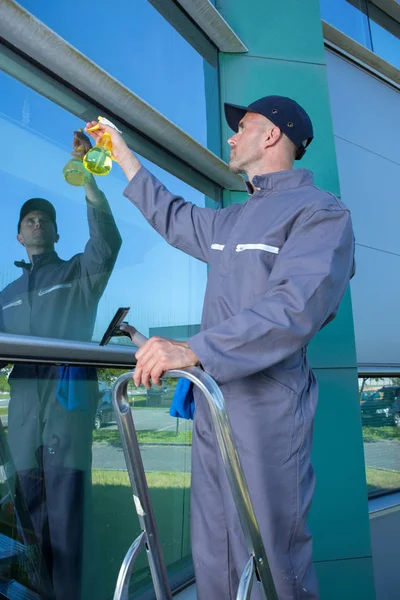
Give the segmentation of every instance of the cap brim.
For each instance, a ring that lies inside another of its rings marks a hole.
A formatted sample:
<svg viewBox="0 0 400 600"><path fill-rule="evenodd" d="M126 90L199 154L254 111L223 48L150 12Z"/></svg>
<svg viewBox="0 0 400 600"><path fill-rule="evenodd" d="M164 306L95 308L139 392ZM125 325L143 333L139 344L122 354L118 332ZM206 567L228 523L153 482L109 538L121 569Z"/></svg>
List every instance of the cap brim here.
<svg viewBox="0 0 400 600"><path fill-rule="evenodd" d="M238 130L239 124L241 120L248 111L249 113L249 108L247 107L225 103L224 102L224 107L226 120L229 126L233 131L237 132Z"/></svg>

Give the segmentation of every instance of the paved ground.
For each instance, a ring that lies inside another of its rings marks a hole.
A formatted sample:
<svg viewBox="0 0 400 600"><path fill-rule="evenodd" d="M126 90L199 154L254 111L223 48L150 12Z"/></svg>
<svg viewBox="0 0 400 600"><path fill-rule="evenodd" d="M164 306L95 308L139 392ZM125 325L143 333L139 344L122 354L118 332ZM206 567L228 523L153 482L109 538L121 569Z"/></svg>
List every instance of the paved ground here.
<svg viewBox="0 0 400 600"><path fill-rule="evenodd" d="M153 446L141 445L140 448L144 467L147 472L156 471L181 472L191 472L191 448L188 446ZM121 447L115 447L105 443L93 443L93 468L110 469L119 469L126 470L126 465L122 449Z"/></svg>
<svg viewBox="0 0 400 600"><path fill-rule="evenodd" d="M383 440L381 441L364 443L364 449L366 466L376 468L386 469L400 472L400 441L395 441Z"/></svg>
<svg viewBox="0 0 400 600"><path fill-rule="evenodd" d="M141 445L141 451L146 471L172 471L177 472L190 471L191 465L191 453L189 447L181 446L159 446ZM376 442L369 442L364 444L366 466L400 472L400 441L381 440ZM136 430L172 431L176 430L177 419L170 417L168 408L132 409ZM125 462L121 446L102 443L93 443L93 468L126 469ZM188 426L188 422L180 419L179 426L180 430L185 430ZM6 406L9 400L8 398L0 398L0 406ZM7 416L1 416L2 424L7 426ZM106 430L117 429L117 425L109 425Z"/></svg>
<svg viewBox="0 0 400 600"><path fill-rule="evenodd" d="M149 429L157 431L174 431L176 427L176 419L169 415L169 408L153 409L140 408L138 409L132 409L132 413L136 430L142 430ZM183 431L184 426L179 426ZM109 426L116 429L116 426ZM182 423L181 419L180 423Z"/></svg>
<svg viewBox="0 0 400 600"><path fill-rule="evenodd" d="M189 447L181 446L152 446L142 445L141 450L144 466L147 471L174 471L179 472L190 471L191 465L191 452ZM377 442L364 443L364 447L366 466L400 472L400 441L381 441ZM95 443L93 446L93 468L119 469L126 469L122 448L108 445L104 443Z"/></svg>
<svg viewBox="0 0 400 600"><path fill-rule="evenodd" d="M164 408L158 409L152 409L140 408L138 409L133 409L132 412L135 424L136 430L146 430L146 429L158 431L175 431L177 420L169 415L169 409ZM8 422L8 415L2 415L1 419L3 426L7 426ZM179 423L180 430L184 430L186 421L180 420L180 425ZM107 429L117 429L116 424L107 426Z"/></svg>
<svg viewBox="0 0 400 600"><path fill-rule="evenodd" d="M146 445L140 445L145 471L158 471L191 472L191 448L183 445ZM132 411L136 430L175 431L177 426L177 419L170 417L168 409L149 409L142 408ZM93 468L112 469L127 469L121 445L113 445L102 442L94 442L93 447ZM192 425L186 421L179 420L179 430L184 431ZM116 425L110 425L105 430L117 429Z"/></svg>

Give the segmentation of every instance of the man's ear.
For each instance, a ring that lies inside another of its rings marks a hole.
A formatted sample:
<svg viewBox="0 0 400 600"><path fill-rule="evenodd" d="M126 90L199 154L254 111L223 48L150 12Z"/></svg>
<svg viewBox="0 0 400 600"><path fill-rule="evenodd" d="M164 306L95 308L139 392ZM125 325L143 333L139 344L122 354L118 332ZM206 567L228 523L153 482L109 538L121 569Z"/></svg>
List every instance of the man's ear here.
<svg viewBox="0 0 400 600"><path fill-rule="evenodd" d="M55 242L53 243L57 243L59 241L60 237L58 233L56 234L55 235Z"/></svg>
<svg viewBox="0 0 400 600"><path fill-rule="evenodd" d="M25 246L22 235L21 234L17 234L16 238L19 243L24 246Z"/></svg>
<svg viewBox="0 0 400 600"><path fill-rule="evenodd" d="M279 127L275 126L272 126L268 131L265 138L264 145L265 148L273 146L278 142L281 137L282 133Z"/></svg>

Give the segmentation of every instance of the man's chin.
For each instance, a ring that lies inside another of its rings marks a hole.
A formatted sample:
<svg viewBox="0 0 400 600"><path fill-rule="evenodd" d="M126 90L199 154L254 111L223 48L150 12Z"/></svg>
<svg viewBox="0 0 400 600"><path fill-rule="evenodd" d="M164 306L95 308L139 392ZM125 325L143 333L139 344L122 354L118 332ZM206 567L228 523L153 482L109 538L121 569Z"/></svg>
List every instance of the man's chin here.
<svg viewBox="0 0 400 600"><path fill-rule="evenodd" d="M235 161L230 161L228 166L231 172L237 174L244 174L244 171L242 167L234 162Z"/></svg>

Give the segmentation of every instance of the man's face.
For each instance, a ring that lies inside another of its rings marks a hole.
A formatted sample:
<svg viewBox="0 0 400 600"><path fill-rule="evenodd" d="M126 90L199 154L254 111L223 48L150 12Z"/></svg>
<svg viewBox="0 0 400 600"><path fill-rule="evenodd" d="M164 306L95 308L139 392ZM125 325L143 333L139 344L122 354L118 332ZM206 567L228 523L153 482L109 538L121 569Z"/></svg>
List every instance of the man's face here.
<svg viewBox="0 0 400 600"><path fill-rule="evenodd" d="M40 252L51 250L54 248L54 244L58 241L59 237L56 231L54 223L50 217L44 211L36 210L27 214L21 222L19 234L17 236L18 241L28 250L31 249L36 249Z"/></svg>
<svg viewBox="0 0 400 600"><path fill-rule="evenodd" d="M238 173L247 173L248 169L264 157L265 149L265 141L268 136L268 131L274 126L265 117L256 113L247 112L240 122L238 132L228 140L231 150L229 164L231 171Z"/></svg>

